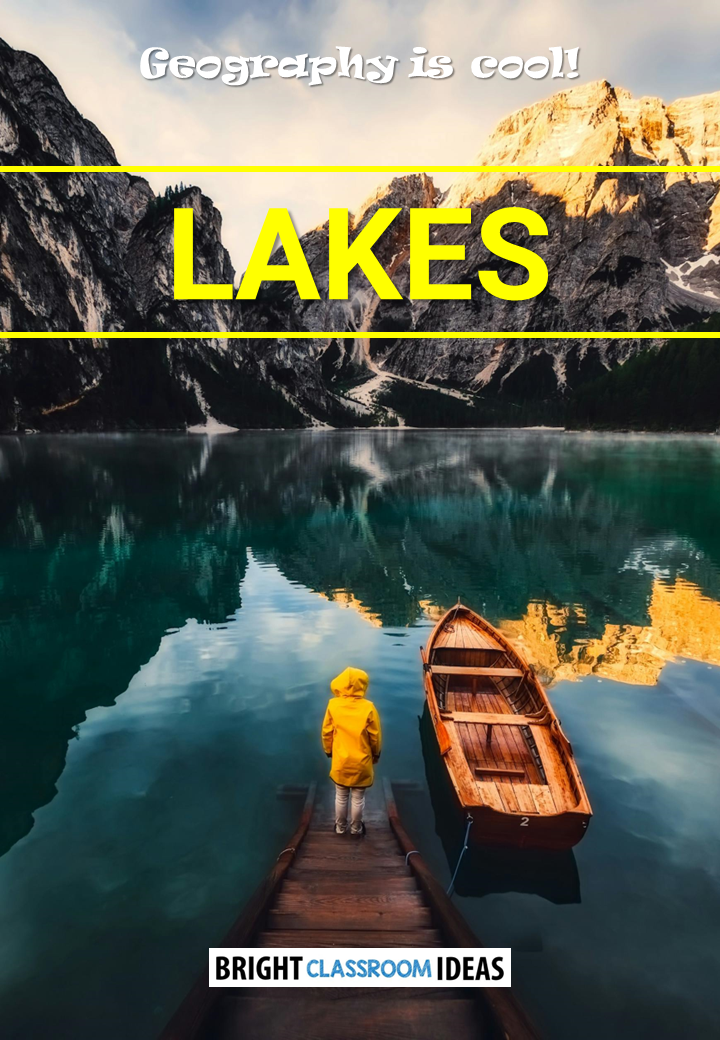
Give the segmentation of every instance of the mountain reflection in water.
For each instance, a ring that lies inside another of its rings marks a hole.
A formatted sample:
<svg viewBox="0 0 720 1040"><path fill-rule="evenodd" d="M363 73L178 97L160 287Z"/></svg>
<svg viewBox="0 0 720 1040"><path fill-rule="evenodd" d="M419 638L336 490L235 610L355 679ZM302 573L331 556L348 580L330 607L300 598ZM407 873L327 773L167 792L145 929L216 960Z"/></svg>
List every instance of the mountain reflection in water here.
<svg viewBox="0 0 720 1040"><path fill-rule="evenodd" d="M637 897L632 863L621 869L607 850L625 848L651 888L649 860L669 872L701 839L685 834L682 856L665 826L706 828L709 810L701 798L690 813L678 792L690 761L713 793L710 751L720 732L717 676L705 666L720 665L720 441L713 438L409 431L309 432L206 437L167 435L0 438L0 883L10 886L0 917L12 983L7 983L9 1037L50 1035L61 985L36 1005L35 1033L27 1031L26 1009L35 977L19 953L30 919L52 890L40 867L51 855L73 898L73 922L90 948L102 921L107 936L124 927L124 886L135 885L138 918L115 954L96 955L95 1003L109 1000L111 965L145 947L155 986L118 1020L114 1037L151 1035L188 980L201 952L268 863L287 822L272 801L275 785L324 775L314 733L330 669L351 662L367 666L387 725L386 774L426 783L417 722L423 704L417 650L434 618L460 596L514 639L558 697L597 816L577 855L582 906L572 861L566 886L542 914L591 914L594 929L606 915L630 914ZM505 899L532 900L533 885L518 881L509 896L487 871L472 904L482 938L504 944ZM705 913L718 890L695 850L692 867L703 875L701 905L679 884L668 901L683 922ZM77 963L62 954L59 931L43 926L46 959L62 959L62 998L71 1014ZM667 993L652 1012L650 982L633 1018L654 1023L645 1035L673 1037ZM519 962L516 975L558 1038L578 1035L537 994ZM173 877L172 915L160 917L159 878ZM625 728L609 738L601 705L613 702ZM102 820L103 833L86 829L67 850L61 839L85 820ZM251 783L256 816L243 818L237 789ZM713 998L705 984L694 1035L701 1035ZM419 840L432 844L435 824L418 813ZM192 863L200 889L182 881L177 862ZM159 979L157 966L171 945L178 963ZM563 944L572 959L577 939L567 916ZM615 895L599 881L601 862L616 880ZM660 797L674 769L672 813ZM90 877L103 898L94 904L81 887ZM587 1002L591 980L567 980ZM652 805L632 801L648 782ZM597 1011L597 1036L608 1035L608 1021ZM90 1014L84 1040L101 1028ZM658 731L650 742L647 711ZM551 932L559 919L542 918Z"/></svg>

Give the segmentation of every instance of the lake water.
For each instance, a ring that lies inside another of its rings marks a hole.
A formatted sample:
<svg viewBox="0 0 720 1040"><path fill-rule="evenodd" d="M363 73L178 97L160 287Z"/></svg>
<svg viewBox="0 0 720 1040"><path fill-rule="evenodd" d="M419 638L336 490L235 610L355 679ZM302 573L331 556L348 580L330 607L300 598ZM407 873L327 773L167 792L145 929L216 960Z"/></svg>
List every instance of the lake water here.
<svg viewBox="0 0 720 1040"><path fill-rule="evenodd" d="M720 1004L720 516L720 439L515 433L379 431L251 434L209 438L168 435L0 438L0 1031L5 1040L148 1040L155 1036L292 830L298 809L277 790L326 776L318 733L331 678L349 663L367 669L387 739L380 774L406 783L399 800L410 829L437 874L447 882L457 838L436 827L432 756L424 755L418 718L423 704L419 651L437 614L461 597L515 639L545 680L577 757L595 814L586 838L548 879L536 864L468 864L454 898L485 944L512 946L515 989L547 1037L572 1040L705 1038L716 1035Z"/></svg>

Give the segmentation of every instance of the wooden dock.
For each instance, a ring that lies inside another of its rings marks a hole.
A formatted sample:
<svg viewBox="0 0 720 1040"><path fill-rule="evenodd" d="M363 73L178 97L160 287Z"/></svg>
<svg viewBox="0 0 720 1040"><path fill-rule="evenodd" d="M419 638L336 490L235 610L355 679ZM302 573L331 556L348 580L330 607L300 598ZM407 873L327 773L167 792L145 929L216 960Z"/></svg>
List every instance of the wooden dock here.
<svg viewBox="0 0 720 1040"><path fill-rule="evenodd" d="M367 836L336 835L330 810L315 809L313 788L308 794L300 825L275 865L219 947L476 947L482 945L444 892L403 829L391 790L386 784L386 806L366 813ZM338 1040L467 1040L538 1040L538 1034L508 989L401 988L209 989L206 970L162 1032L160 1040Z"/></svg>

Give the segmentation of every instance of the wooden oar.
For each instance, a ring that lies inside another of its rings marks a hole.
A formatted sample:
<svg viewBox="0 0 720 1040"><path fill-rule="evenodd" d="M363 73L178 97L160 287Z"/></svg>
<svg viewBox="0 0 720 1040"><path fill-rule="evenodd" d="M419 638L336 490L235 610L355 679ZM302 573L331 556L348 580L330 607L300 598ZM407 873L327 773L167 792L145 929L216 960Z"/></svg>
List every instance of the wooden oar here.
<svg viewBox="0 0 720 1040"><path fill-rule="evenodd" d="M439 747L441 756L445 756L450 751L452 744L449 734L445 725L439 718L436 718L436 729Z"/></svg>
<svg viewBox="0 0 720 1040"><path fill-rule="evenodd" d="M431 675L427 671L427 663L424 647L421 647L421 656L426 677L426 681L428 692L428 699L431 713L437 736L440 753L443 757L449 752L452 746L452 741L445 725L441 719Z"/></svg>

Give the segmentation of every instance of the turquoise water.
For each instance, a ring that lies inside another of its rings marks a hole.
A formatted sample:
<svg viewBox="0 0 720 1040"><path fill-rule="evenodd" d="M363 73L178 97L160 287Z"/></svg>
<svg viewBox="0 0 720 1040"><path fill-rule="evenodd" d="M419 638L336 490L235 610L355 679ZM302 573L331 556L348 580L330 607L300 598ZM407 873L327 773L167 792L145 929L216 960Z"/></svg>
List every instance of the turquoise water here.
<svg viewBox="0 0 720 1040"><path fill-rule="evenodd" d="M486 863L469 865L454 897L485 943L513 946L515 988L548 1037L707 1038L716 1032L720 866L720 441L713 438L395 431L368 433L247 434L210 439L170 435L0 438L0 1018L4 1039L141 1040L155 1035L293 829L297 808L277 788L323 778L327 767L317 740L330 678L349 663L368 669L387 738L380 774L407 783L399 798L408 826L440 877L448 879L455 838L436 826L432 760L423 754L419 724L422 696L418 649L439 611L461 597L516 639L544 678L575 750L595 813L588 835L548 888L535 867L517 863L493 876Z"/></svg>

